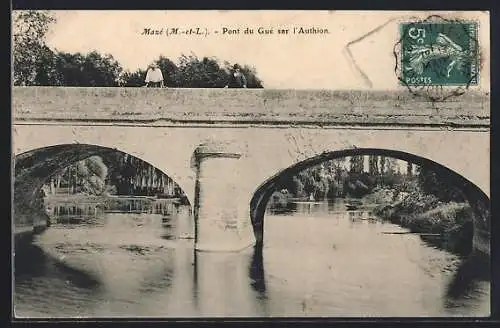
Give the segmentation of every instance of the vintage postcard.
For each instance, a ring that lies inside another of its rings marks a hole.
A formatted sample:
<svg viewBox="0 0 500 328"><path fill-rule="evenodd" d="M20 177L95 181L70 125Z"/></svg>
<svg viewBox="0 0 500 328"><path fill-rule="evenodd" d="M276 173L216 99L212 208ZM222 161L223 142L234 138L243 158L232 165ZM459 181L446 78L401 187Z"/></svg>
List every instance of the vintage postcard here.
<svg viewBox="0 0 500 328"><path fill-rule="evenodd" d="M27 11L12 11L13 90L12 95L13 201L12 205L13 263L13 312L15 319L66 318L324 317L489 317L490 313L490 32L489 12L288 11Z"/></svg>

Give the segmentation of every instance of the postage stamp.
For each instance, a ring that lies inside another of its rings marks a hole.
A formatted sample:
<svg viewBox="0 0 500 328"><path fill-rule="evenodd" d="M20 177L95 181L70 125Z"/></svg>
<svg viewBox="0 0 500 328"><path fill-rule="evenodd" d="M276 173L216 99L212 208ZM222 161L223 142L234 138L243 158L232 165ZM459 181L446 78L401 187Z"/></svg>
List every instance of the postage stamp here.
<svg viewBox="0 0 500 328"><path fill-rule="evenodd" d="M401 86L406 86L413 95L425 97L432 101L443 101L451 97L463 95L470 86L479 85L480 69L481 65L478 32L479 27L478 22L473 20L451 19L435 15L422 20L406 21L399 23L399 41L395 44L394 51L396 62L395 72Z"/></svg>
<svg viewBox="0 0 500 328"><path fill-rule="evenodd" d="M476 85L478 81L478 72L477 31L477 23L472 21L452 21L445 20L430 22L410 22L400 24L400 28L402 52L401 56L402 80L409 85Z"/></svg>

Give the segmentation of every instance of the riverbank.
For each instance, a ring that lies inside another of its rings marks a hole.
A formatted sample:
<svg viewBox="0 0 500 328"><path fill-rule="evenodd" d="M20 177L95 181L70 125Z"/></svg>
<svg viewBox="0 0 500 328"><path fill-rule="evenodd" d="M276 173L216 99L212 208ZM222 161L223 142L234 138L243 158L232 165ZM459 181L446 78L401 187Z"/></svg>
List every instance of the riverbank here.
<svg viewBox="0 0 500 328"><path fill-rule="evenodd" d="M374 214L393 223L408 229L414 233L429 234L437 237L432 238L423 236L421 238L433 245L463 256L468 255L472 250L473 224L472 220L473 216L472 210L468 203L446 202L442 202L433 195L425 194L419 190L415 190L409 193L400 193L392 189L380 188L363 198L363 202L368 203L375 204L372 210Z"/></svg>
<svg viewBox="0 0 500 328"><path fill-rule="evenodd" d="M271 196L268 202L267 207L267 208L276 213L283 212L285 212L289 210L293 201L293 198L291 194L287 193L283 193L279 191L275 191Z"/></svg>
<svg viewBox="0 0 500 328"><path fill-rule="evenodd" d="M468 203L462 202L442 202L436 197L416 189L409 192L399 192L394 189L386 188L377 188L371 193L361 199L353 198L344 198L345 203L360 202L358 208L371 212L382 219L398 225L409 230L409 233L417 233L425 241L431 245L461 256L467 256L472 252L474 231L472 210ZM270 197L268 208L274 213L287 213L296 199L289 193L276 192Z"/></svg>
<svg viewBox="0 0 500 328"><path fill-rule="evenodd" d="M44 199L45 209L50 218L56 222L60 216L66 220L78 222L87 217L95 217L100 213L104 212L133 213L160 213L164 214L170 212L172 205L180 205L184 203L183 198L164 198L140 196L115 195L99 196L76 194L64 195L66 194L49 195Z"/></svg>

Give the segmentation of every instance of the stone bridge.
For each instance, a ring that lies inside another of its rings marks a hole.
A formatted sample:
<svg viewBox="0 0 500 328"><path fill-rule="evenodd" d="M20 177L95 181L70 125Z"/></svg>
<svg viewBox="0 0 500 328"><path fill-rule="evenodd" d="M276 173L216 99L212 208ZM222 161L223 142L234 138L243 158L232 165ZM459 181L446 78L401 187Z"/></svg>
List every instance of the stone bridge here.
<svg viewBox="0 0 500 328"><path fill-rule="evenodd" d="M458 185L469 200L475 212L474 246L489 253L490 141L490 103L488 94L470 92L444 102L433 104L422 98L414 98L407 92L274 90L260 89L190 89L15 87L13 91L13 156L15 162L14 211L16 231L44 224L44 218L34 206L35 194L48 178L64 166L95 154L118 150L142 159L170 176L185 192L193 207L196 224L196 249L234 251L262 242L264 210L271 193L279 187L283 178L302 169L333 158L362 154L387 155L432 168Z"/></svg>

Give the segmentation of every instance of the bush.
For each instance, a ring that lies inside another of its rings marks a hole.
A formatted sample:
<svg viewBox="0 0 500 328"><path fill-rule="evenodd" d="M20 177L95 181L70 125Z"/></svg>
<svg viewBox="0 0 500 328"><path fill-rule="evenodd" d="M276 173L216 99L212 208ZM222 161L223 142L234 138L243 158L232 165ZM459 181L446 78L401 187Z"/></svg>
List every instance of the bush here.
<svg viewBox="0 0 500 328"><path fill-rule="evenodd" d="M275 191L270 198L267 206L271 209L280 209L287 208L289 204L289 195L278 191Z"/></svg>
<svg viewBox="0 0 500 328"><path fill-rule="evenodd" d="M459 203L452 202L444 204L427 211L415 217L414 222L426 222L432 232L441 233L451 229L455 229L462 226L467 222L473 221L472 220L473 215L470 206L466 203Z"/></svg>
<svg viewBox="0 0 500 328"><path fill-rule="evenodd" d="M368 202L382 205L386 205L392 203L395 195L395 191L391 189L383 188L375 188L372 193L366 196L365 198Z"/></svg>
<svg viewBox="0 0 500 328"><path fill-rule="evenodd" d="M401 214L406 214L413 215L425 212L436 207L441 203L437 197L431 194L425 194L418 190L417 190L410 193L403 199L395 204L394 205L397 212Z"/></svg>

